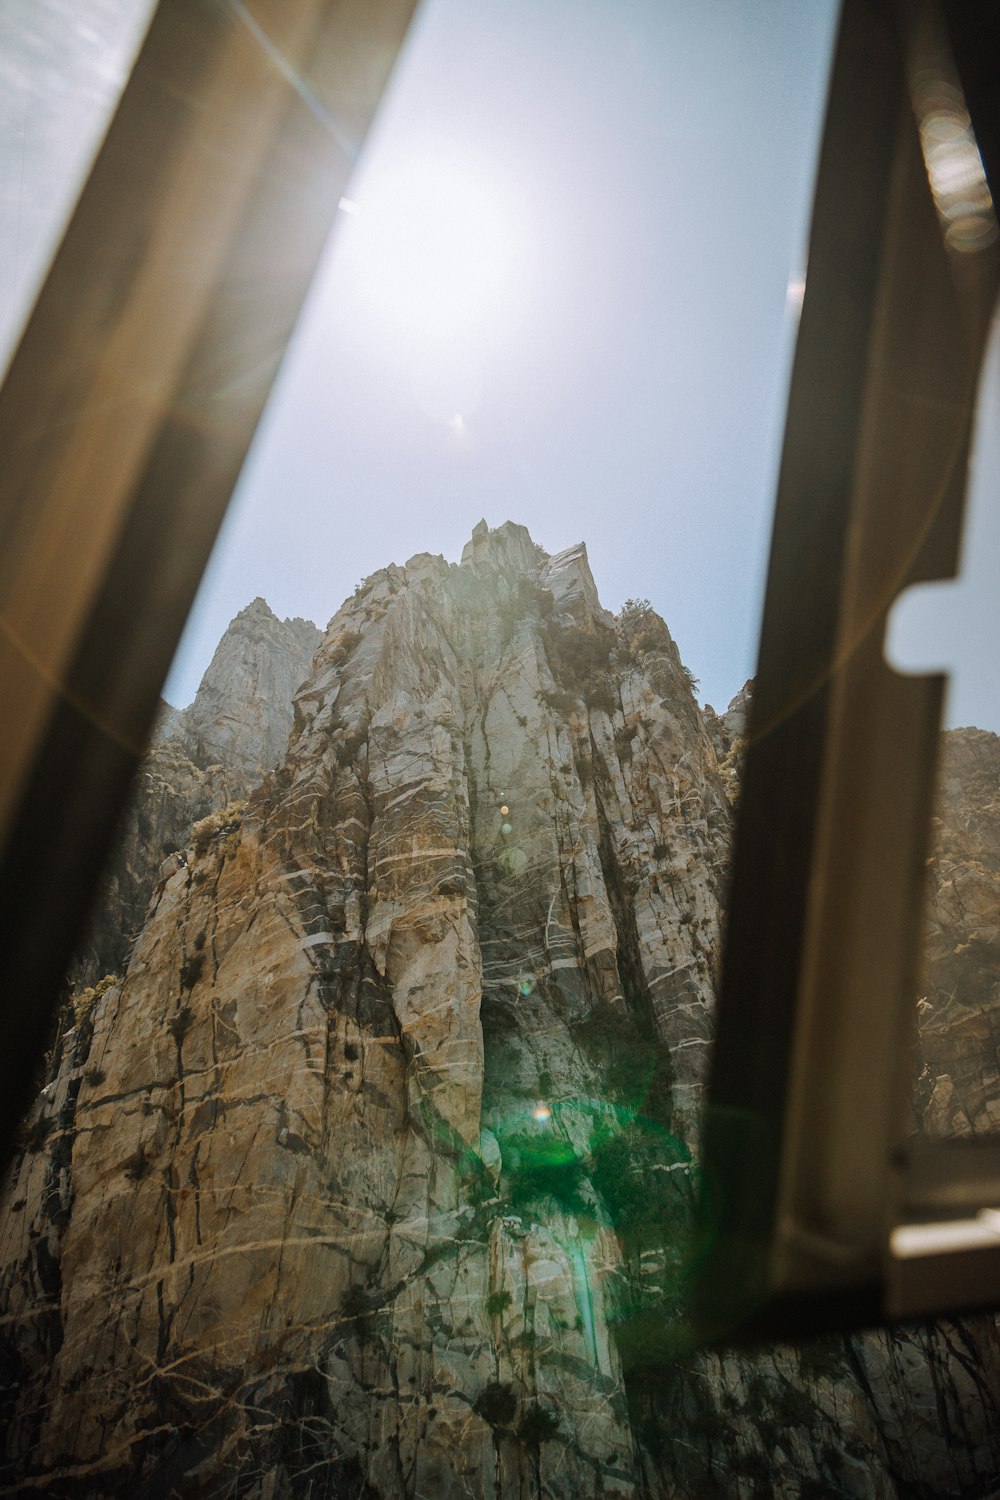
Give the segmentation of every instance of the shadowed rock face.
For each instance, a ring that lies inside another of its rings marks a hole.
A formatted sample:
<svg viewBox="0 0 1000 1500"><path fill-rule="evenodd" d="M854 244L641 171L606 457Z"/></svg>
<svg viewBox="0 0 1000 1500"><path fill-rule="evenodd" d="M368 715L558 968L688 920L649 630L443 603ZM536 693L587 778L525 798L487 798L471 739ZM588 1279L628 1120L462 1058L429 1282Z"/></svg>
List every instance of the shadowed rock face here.
<svg viewBox="0 0 1000 1500"><path fill-rule="evenodd" d="M242 810L223 807L196 826L182 867L163 869L124 980L85 993L70 1013L8 1187L0 1259L7 1482L72 1495L463 1497L752 1495L959 1496L998 1471L997 1346L992 1323L767 1351L755 1358L687 1351L679 1305L688 1261L696 1127L713 998L730 816L713 746L667 627L650 611L603 612L581 546L548 558L520 526L478 527L458 567L424 554L374 575L333 620L297 700L288 757Z"/></svg>
<svg viewBox="0 0 1000 1500"><path fill-rule="evenodd" d="M163 861L187 844L192 824L228 805L244 800L267 772L284 760L293 719L292 697L307 675L322 632L302 619L280 620L259 597L231 622L204 675L192 705L180 711L164 704L149 753L142 764L101 884L89 928L70 975L76 988L95 984L101 976L120 973L130 942L140 930Z"/></svg>
<svg viewBox="0 0 1000 1500"><path fill-rule="evenodd" d="M924 1072L916 1093L925 1132L961 1138L1000 1130L1000 809L1000 738L983 730L963 729L945 733L935 833L936 845L930 868L925 990L918 1007Z"/></svg>

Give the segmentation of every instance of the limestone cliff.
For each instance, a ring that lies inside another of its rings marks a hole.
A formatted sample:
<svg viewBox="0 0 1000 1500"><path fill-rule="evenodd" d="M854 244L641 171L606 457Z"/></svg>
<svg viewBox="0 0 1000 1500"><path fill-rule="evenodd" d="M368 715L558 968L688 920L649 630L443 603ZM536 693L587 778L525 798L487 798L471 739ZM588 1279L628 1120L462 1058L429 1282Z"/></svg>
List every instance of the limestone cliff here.
<svg viewBox="0 0 1000 1500"><path fill-rule="evenodd" d="M142 765L101 884L86 936L70 975L77 990L94 984L101 976L120 973L130 943L140 929L163 860L186 845L194 822L225 806L245 799L266 772L284 760L293 719L292 698L307 674L322 635L315 625L300 619L280 620L259 597L243 610L228 627L201 682L193 704L179 711L164 703L149 752Z"/></svg>
<svg viewBox="0 0 1000 1500"><path fill-rule="evenodd" d="M163 870L125 976L77 999L7 1186L0 1255L7 1491L77 1495L285 1497L764 1496L930 1497L988 1493L1000 1470L998 1347L993 1322L767 1351L756 1358L691 1352L683 1325L698 1111L710 1025L731 815L713 744L667 626L645 608L612 619L601 609L582 545L550 557L510 524L477 528L459 566L425 554L373 575L333 620L297 699L288 756L242 809L221 809L197 824L180 868Z"/></svg>

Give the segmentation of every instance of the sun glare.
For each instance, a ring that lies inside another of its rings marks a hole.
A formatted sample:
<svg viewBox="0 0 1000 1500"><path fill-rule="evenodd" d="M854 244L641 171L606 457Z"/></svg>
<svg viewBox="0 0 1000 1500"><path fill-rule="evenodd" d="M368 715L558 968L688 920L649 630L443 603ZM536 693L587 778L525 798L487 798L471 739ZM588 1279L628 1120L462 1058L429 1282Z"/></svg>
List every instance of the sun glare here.
<svg viewBox="0 0 1000 1500"><path fill-rule="evenodd" d="M492 162L446 144L412 151L392 162L375 162L342 206L349 215L341 234L342 270L349 282L352 306L396 357L425 364L433 372L432 385L449 387L441 392L442 420L471 405L466 393L475 382L467 372L507 338L524 305L529 279L527 217L518 188Z"/></svg>

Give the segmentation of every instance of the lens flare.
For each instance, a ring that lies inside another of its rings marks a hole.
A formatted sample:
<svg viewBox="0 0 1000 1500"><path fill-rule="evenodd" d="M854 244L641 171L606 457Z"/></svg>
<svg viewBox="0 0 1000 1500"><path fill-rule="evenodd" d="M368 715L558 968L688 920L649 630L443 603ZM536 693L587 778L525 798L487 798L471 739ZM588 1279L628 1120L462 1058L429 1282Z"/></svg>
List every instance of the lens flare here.
<svg viewBox="0 0 1000 1500"><path fill-rule="evenodd" d="M961 89L929 72L920 73L911 81L924 161L932 193L948 246L959 253L974 253L996 242L998 231L994 208L981 157Z"/></svg>
<svg viewBox="0 0 1000 1500"><path fill-rule="evenodd" d="M511 323L516 323L532 277L533 253L529 211L516 178L499 163L466 150L455 140L415 139L406 153L360 176L352 196L338 205L351 220L351 244L345 235L339 251L352 276L352 290L394 344L441 345L460 340L477 343L501 336Z"/></svg>

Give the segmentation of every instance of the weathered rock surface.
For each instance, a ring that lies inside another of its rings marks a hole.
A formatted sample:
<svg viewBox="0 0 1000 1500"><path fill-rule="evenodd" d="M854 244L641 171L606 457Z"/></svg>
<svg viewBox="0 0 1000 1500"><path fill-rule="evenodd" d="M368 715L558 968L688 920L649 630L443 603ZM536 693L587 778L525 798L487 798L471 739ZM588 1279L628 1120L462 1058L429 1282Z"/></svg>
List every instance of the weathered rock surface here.
<svg viewBox="0 0 1000 1500"><path fill-rule="evenodd" d="M7 1492L48 1488L58 1495L286 1497L757 1496L939 1497L989 1493L1000 1471L998 1346L993 1321L743 1356L689 1351L679 1307L687 1268L697 1118L711 1018L730 813L713 746L667 627L649 610L613 622L600 607L582 546L548 559L522 527L478 528L458 567L424 554L374 575L334 619L298 696L288 757L241 811L222 808L197 826L182 868L164 870L124 979L78 999L6 1189L0 1260Z"/></svg>
<svg viewBox="0 0 1000 1500"><path fill-rule="evenodd" d="M142 765L110 857L85 939L70 976L76 989L95 984L101 976L120 973L130 943L141 927L163 861L187 844L193 823L225 806L245 799L266 773L284 759L293 720L292 695L305 678L322 634L313 624L299 619L281 621L259 597L232 621L204 675L192 705L180 711L164 703L150 750Z"/></svg>
<svg viewBox="0 0 1000 1500"><path fill-rule="evenodd" d="M1000 815L1000 738L977 729L959 729L944 734L934 851L929 870L928 932L925 959L925 993L918 1006L924 1072L917 1092L923 1127L928 1133L960 1137L1000 1130Z"/></svg>
<svg viewBox="0 0 1000 1500"><path fill-rule="evenodd" d="M199 764L220 762L257 780L284 759L288 746L293 697L307 675L323 634L312 622L299 618L280 620L259 596L236 616L224 634L190 706L180 713L177 725L168 727L168 737L182 739L192 759Z"/></svg>

